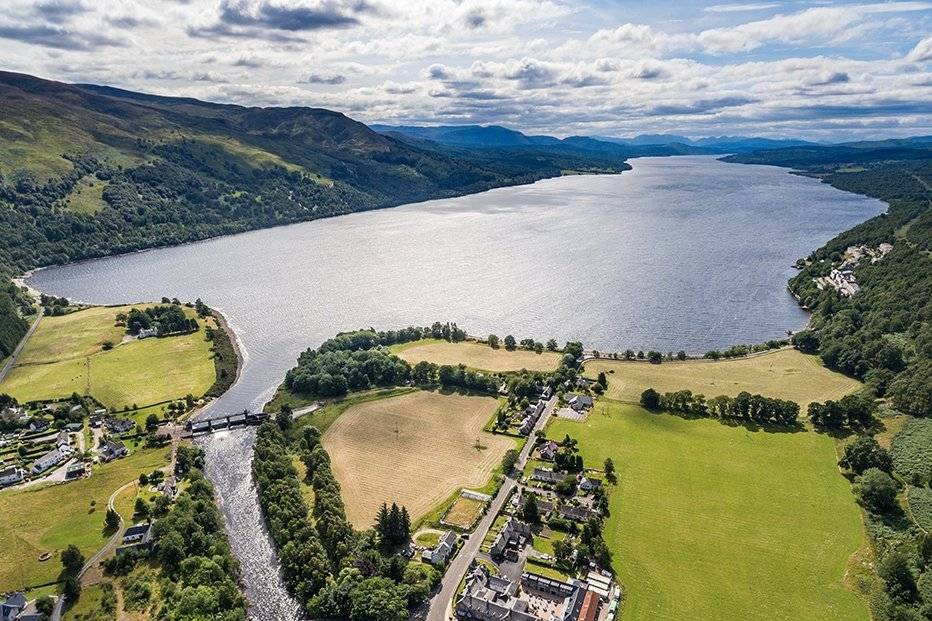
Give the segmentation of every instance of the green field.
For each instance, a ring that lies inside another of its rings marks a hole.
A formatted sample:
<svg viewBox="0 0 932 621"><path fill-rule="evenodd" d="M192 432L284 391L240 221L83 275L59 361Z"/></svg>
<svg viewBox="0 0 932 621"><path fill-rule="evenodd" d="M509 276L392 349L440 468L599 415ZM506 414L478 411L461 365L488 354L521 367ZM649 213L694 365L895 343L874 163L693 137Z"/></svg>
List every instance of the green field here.
<svg viewBox="0 0 932 621"><path fill-rule="evenodd" d="M557 418L547 430L551 438L568 434L577 439L587 466L600 468L604 458L612 456L618 473L618 485L612 491L605 538L614 555L614 565L627 594L622 620L811 620L853 621L869 619L865 604L843 583L849 557L865 544L860 515L847 482L838 472L832 438L812 432L786 433L752 432L708 419L687 420L671 415L650 413L636 406L607 400L582 423Z"/></svg>
<svg viewBox="0 0 932 621"><path fill-rule="evenodd" d="M557 368L561 358L560 354L548 351L538 354L533 351L521 349L510 351L502 347L494 349L485 343L468 341L455 343L437 339L426 339L394 345L390 348L392 352L413 365L421 361L426 361L441 365L452 365L464 364L469 368L493 372L515 372L525 369L533 371L551 371Z"/></svg>
<svg viewBox="0 0 932 621"><path fill-rule="evenodd" d="M712 397L720 395L734 396L743 391L798 402L804 411L809 402L836 399L859 389L861 385L858 381L825 368L818 357L804 354L794 349L785 349L754 356L719 361L697 360L651 364L646 362L599 360L588 361L585 365L585 376L594 378L601 372L605 372L608 379L607 397L621 401L638 402L641 392L652 387L661 393L686 389Z"/></svg>
<svg viewBox="0 0 932 621"><path fill-rule="evenodd" d="M92 176L88 176L81 179L66 199L67 208L71 211L84 214L93 215L104 209L107 205L103 198L103 191L107 188L107 183L99 180Z"/></svg>
<svg viewBox="0 0 932 621"><path fill-rule="evenodd" d="M117 410L136 402L140 407L183 397L188 394L202 396L216 379L211 342L207 340L203 329L191 334L122 342L124 328L115 325L117 312L126 312L131 306L90 308L59 317L45 317L26 345L17 364L0 386L0 391L10 394L22 401L67 397L73 393L84 394L90 377L90 394L107 407ZM201 320L201 325L215 325L213 319ZM108 341L115 346L104 352L103 344ZM194 310L184 309L192 317Z"/></svg>
<svg viewBox="0 0 932 621"><path fill-rule="evenodd" d="M5 543L5 560L0 565L0 593L56 580L61 568L57 555L69 544L77 545L87 559L106 543L108 538L102 530L108 499L112 492L124 484L166 464L166 449L136 451L126 458L98 466L91 477L64 485L48 486L0 492L0 540ZM43 552L53 552L53 558L44 562L37 560Z"/></svg>

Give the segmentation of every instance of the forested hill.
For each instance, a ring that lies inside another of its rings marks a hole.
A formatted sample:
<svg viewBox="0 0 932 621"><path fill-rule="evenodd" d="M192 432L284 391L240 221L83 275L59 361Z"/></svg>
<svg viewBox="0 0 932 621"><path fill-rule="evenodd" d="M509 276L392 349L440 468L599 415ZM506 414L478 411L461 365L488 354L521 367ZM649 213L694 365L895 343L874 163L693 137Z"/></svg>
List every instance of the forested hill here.
<svg viewBox="0 0 932 621"><path fill-rule="evenodd" d="M801 349L818 352L828 366L865 380L878 396L888 396L898 409L918 416L932 416L932 142L923 138L910 140L854 143L839 146L795 148L732 156L726 161L786 166L842 189L871 196L889 202L889 210L835 237L800 263L801 271L788 285L802 303L814 311L810 329L796 335L793 340ZM831 287L818 288L816 281L852 257L844 255L848 247L864 245L875 250L883 243L893 244L893 249L883 257L860 259L853 272L860 291L850 297L841 296Z"/></svg>

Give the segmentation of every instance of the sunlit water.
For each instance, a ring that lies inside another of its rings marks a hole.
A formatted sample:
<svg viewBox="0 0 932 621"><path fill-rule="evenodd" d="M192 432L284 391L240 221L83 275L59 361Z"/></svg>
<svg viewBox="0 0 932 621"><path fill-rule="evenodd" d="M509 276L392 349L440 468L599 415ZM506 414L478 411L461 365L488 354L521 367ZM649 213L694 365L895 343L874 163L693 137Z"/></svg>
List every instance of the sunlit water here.
<svg viewBox="0 0 932 621"><path fill-rule="evenodd" d="M633 170L620 175L566 177L454 199L435 201L254 232L192 244L52 268L36 273L29 282L43 291L90 303L122 303L174 297L189 301L198 297L225 313L247 355L241 378L213 409L230 412L262 406L301 351L342 330L371 326L382 329L453 319L473 334L513 334L518 338L577 340L605 352L636 348L697 353L723 346L781 338L807 320L785 288L793 262L841 231L884 210L882 202L846 193L778 168L723 163L708 157L632 159ZM220 433L204 443L208 453L208 474L216 485L255 619L295 619L297 607L283 590L271 546L265 534L249 472L253 431Z"/></svg>

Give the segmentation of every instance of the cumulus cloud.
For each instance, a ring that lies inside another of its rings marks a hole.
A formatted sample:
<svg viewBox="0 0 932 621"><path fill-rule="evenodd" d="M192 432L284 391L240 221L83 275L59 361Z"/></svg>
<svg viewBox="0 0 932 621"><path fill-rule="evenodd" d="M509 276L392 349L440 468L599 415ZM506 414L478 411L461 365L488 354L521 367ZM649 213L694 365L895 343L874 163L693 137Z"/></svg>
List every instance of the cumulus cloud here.
<svg viewBox="0 0 932 621"><path fill-rule="evenodd" d="M907 60L911 62L925 62L932 61L932 35L920 41L910 52L907 56Z"/></svg>

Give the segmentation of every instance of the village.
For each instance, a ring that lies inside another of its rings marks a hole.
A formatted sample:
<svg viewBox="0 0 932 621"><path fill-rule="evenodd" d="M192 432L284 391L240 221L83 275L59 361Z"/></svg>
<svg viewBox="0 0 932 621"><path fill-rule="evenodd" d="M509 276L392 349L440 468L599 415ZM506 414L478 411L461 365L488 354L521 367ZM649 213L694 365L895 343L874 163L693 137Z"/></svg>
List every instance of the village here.
<svg viewBox="0 0 932 621"><path fill-rule="evenodd" d="M880 260L893 249L893 245L888 243L882 243L875 249L865 245L848 247L844 253L840 265L832 268L828 276L815 278L814 281L819 289L832 288L845 297L852 297L860 291L860 286L857 282L854 271L862 259L869 258L871 263L875 263Z"/></svg>

